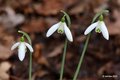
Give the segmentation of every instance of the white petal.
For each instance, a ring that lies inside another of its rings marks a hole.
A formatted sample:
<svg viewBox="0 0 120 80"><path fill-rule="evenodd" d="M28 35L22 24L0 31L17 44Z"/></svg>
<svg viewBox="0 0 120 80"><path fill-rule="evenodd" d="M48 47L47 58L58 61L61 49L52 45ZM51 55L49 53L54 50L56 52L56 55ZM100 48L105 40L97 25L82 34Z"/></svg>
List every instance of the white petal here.
<svg viewBox="0 0 120 80"><path fill-rule="evenodd" d="M21 42L19 46L18 52L18 56L21 62L22 60L23 62L23 60L25 57L26 47L24 43L25 42Z"/></svg>
<svg viewBox="0 0 120 80"><path fill-rule="evenodd" d="M96 22L92 24L85 30L84 35L86 35L92 31L98 24L98 22Z"/></svg>
<svg viewBox="0 0 120 80"><path fill-rule="evenodd" d="M64 29L67 39L72 42L73 40L73 38L71 32L67 26L66 23L62 23L64 24Z"/></svg>
<svg viewBox="0 0 120 80"><path fill-rule="evenodd" d="M11 50L13 50L19 46L20 42L18 42L14 44L11 48Z"/></svg>
<svg viewBox="0 0 120 80"><path fill-rule="evenodd" d="M104 22L102 20L100 24L101 24L100 30L101 29L102 34L105 39L109 40L109 34L106 26Z"/></svg>
<svg viewBox="0 0 120 80"><path fill-rule="evenodd" d="M52 35L58 28L61 23L62 22L57 22L59 23L54 24L48 31L46 35L46 37L48 37Z"/></svg>
<svg viewBox="0 0 120 80"><path fill-rule="evenodd" d="M33 50L32 46L25 42L24 42L27 47L30 51L31 52L33 52Z"/></svg>

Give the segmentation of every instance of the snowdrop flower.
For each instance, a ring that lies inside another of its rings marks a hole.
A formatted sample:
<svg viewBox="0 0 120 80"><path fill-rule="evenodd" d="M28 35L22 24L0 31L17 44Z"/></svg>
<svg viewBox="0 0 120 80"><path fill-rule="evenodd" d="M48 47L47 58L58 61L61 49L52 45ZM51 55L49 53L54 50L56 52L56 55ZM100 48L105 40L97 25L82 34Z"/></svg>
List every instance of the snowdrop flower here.
<svg viewBox="0 0 120 80"><path fill-rule="evenodd" d="M67 26L65 22L66 21L61 21L57 23L52 26L48 31L46 35L47 37L51 36L57 29L57 32L61 34L65 33L66 36L69 41L72 42L73 40L73 38L71 32Z"/></svg>
<svg viewBox="0 0 120 80"><path fill-rule="evenodd" d="M11 50L13 50L18 47L18 56L20 61L23 61L24 57L25 59L26 47L31 51L29 52L33 52L33 49L31 45L25 42L24 41L23 37L21 37L21 41L14 44L11 48Z"/></svg>
<svg viewBox="0 0 120 80"><path fill-rule="evenodd" d="M103 20L103 16L100 16L100 19L96 22L92 24L85 30L84 34L86 35L90 33L94 28L95 30L95 32L100 33L102 33L103 37L108 40L109 40L109 34L105 24Z"/></svg>

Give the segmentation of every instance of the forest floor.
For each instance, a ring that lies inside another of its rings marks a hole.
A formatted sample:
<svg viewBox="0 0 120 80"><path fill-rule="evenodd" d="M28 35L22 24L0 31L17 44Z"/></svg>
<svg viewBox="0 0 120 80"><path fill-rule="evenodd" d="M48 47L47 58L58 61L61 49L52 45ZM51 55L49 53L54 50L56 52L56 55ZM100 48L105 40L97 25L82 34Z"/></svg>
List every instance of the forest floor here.
<svg viewBox="0 0 120 80"><path fill-rule="evenodd" d="M21 36L17 31L20 30L27 32L30 36L32 40L34 50L33 57L32 76L33 80L57 80L59 79L59 75L64 45L65 37L65 35L61 35L57 33L54 33L51 37L47 38L46 35L47 30L54 24L58 22L59 22L63 15L60 11L60 10L64 10L65 11L70 15L72 24L71 25L71 29L74 40L73 42L69 42L68 44L67 51L64 75L64 80L71 80L73 76L77 66L86 38L84 34L85 29L89 26L95 14L103 8L109 10L109 14L108 15L104 15L104 20L108 29L110 37L110 39L108 40L104 39L102 35L103 34L98 34L93 31L82 65L80 73L78 77L78 80L120 80L120 0L0 0L0 80L28 80L29 60L29 52L27 52L25 58L23 62L19 61L17 54L17 50L13 51L10 50L11 46L16 42L18 41ZM111 77L104 77L106 76L113 76ZM10 14L14 14L11 17ZM10 19L13 18L15 19Z"/></svg>

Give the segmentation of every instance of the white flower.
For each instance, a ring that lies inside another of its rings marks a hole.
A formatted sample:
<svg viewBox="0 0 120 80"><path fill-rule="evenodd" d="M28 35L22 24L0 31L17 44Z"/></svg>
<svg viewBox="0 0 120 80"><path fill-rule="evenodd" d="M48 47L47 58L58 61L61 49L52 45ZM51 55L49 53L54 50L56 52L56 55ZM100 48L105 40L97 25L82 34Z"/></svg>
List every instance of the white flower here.
<svg viewBox="0 0 120 80"><path fill-rule="evenodd" d="M95 28L95 30L97 33L101 33L102 32L103 37L108 40L109 40L109 34L105 24L104 21L100 21L100 20L92 24L85 30L84 34L87 35L89 33Z"/></svg>
<svg viewBox="0 0 120 80"><path fill-rule="evenodd" d="M11 48L11 50L13 50L18 47L18 56L21 62L22 60L23 62L24 57L25 59L26 47L31 51L29 52L33 52L33 50L32 46L25 42L18 42L14 44Z"/></svg>
<svg viewBox="0 0 120 80"><path fill-rule="evenodd" d="M48 30L48 31L46 35L47 37L51 36L57 29L57 32L61 34L65 33L66 36L68 40L72 42L73 40L73 38L71 32L67 26L65 22L59 22L55 24Z"/></svg>

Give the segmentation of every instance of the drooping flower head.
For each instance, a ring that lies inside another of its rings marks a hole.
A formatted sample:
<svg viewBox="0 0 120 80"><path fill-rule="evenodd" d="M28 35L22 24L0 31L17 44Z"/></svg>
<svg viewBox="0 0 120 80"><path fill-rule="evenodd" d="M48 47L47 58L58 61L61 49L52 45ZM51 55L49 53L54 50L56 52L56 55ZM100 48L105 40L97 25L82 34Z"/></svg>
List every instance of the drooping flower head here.
<svg viewBox="0 0 120 80"><path fill-rule="evenodd" d="M13 50L18 47L18 56L20 61L23 61L24 57L25 59L25 54L27 50L26 48L27 48L31 51L29 52L33 52L33 49L31 45L25 42L24 41L24 37L21 37L20 40L20 42L15 43L11 48L11 50Z"/></svg>
<svg viewBox="0 0 120 80"><path fill-rule="evenodd" d="M49 37L50 36L56 31L61 34L65 33L66 36L69 41L72 42L73 40L73 38L70 30L67 25L65 21L65 18L64 15L60 22L57 23L52 26L48 31L46 35L46 37Z"/></svg>
<svg viewBox="0 0 120 80"><path fill-rule="evenodd" d="M84 34L86 35L90 33L94 28L95 30L95 32L98 33L102 33L103 37L107 40L109 40L109 34L106 26L103 20L103 16L101 15L100 14L99 20L96 22L92 24L85 30Z"/></svg>

